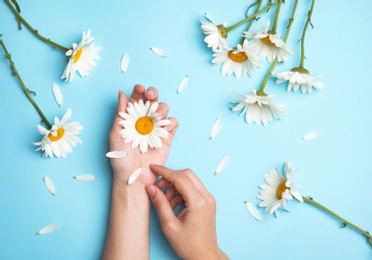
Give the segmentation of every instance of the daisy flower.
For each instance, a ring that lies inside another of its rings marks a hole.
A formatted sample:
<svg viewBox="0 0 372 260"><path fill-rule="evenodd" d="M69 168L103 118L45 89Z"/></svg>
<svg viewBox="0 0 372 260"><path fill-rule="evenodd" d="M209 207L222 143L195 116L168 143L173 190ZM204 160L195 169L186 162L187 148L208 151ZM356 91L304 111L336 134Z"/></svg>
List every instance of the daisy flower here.
<svg viewBox="0 0 372 260"><path fill-rule="evenodd" d="M270 24L270 21L267 21L263 26L261 31L257 31L256 33L244 32L244 36L248 38L252 38L251 43L258 51L259 56L263 59L267 58L268 62L271 63L277 59L279 62L286 61L289 55L292 55L292 51L281 38L280 34L278 33L273 34L268 31L268 28Z"/></svg>
<svg viewBox="0 0 372 260"><path fill-rule="evenodd" d="M79 44L73 43L72 48L65 53L69 57L69 61L67 65L61 78L66 80L70 82L73 80L75 72L78 71L81 77L87 76L93 69L97 64L93 61L101 58L97 53L101 50L101 47L95 46L95 38L91 36L91 32L89 29L87 33L83 32L81 41Z"/></svg>
<svg viewBox="0 0 372 260"><path fill-rule="evenodd" d="M280 72L282 73L277 73L273 72L272 75L273 76L277 78L276 83L279 84L283 82L288 81L288 84L287 91L290 91L292 88L295 93L300 87L303 94L312 92L312 88L314 88L318 90L322 90L324 86L322 83L316 80L316 77L310 75L308 70L298 67L299 68L294 68L290 71Z"/></svg>
<svg viewBox="0 0 372 260"><path fill-rule="evenodd" d="M293 176L295 169L287 160L284 167L284 175L283 175L275 169L271 169L269 173L264 175L265 180L267 184L260 185L261 191L257 198L263 201L257 206L262 207L266 207L265 211L270 214L274 213L277 217L277 208L285 208L286 202L293 199L294 196L298 201L303 202L303 199L300 193L297 191L301 186L292 182Z"/></svg>
<svg viewBox="0 0 372 260"><path fill-rule="evenodd" d="M54 122L54 124L50 130L48 130L41 125L37 125L39 133L43 135L43 139L39 142L35 142L32 144L39 146L35 151L41 150L44 152L43 157L53 157L53 155L58 158L65 158L67 153L72 153L72 147L77 146L75 145L82 142L76 135L80 134L83 128L79 122L69 122L70 118L72 114L72 110L69 108L60 121L56 116Z"/></svg>
<svg viewBox="0 0 372 260"><path fill-rule="evenodd" d="M222 48L227 46L226 40L228 33L226 29L227 24L225 22L219 25L215 24L207 13L205 13L205 18L207 19L202 19L201 22L201 28L203 32L206 36L204 40L208 45L209 48L216 49Z"/></svg>
<svg viewBox="0 0 372 260"><path fill-rule="evenodd" d="M238 111L243 109L242 114L246 113L245 118L246 122L249 123L255 122L257 124L261 122L265 126L272 121L272 116L276 119L280 119L284 112L285 105L277 105L272 101L273 95L261 94L254 89L250 93L246 95L242 95L235 93L238 97L238 99L231 102L235 103L239 103L234 107L233 106L232 111Z"/></svg>
<svg viewBox="0 0 372 260"><path fill-rule="evenodd" d="M230 76L233 72L238 79L241 75L245 76L247 74L252 77L252 73L255 68L259 66L259 59L256 55L255 48L251 46L247 40L244 40L243 46L238 44L236 49L232 49L228 47L223 48L214 50L215 53L212 55L215 57L212 61L213 64L219 64L223 63L221 70L221 75L226 75Z"/></svg>
<svg viewBox="0 0 372 260"><path fill-rule="evenodd" d="M123 136L125 142L132 142L132 148L139 146L141 153L147 153L148 147L153 148L157 148L162 147L162 142L161 138L168 138L168 132L162 127L170 124L170 120L165 119L161 120L157 112L156 111L159 105L156 101L151 104L148 100L145 104L142 99L137 103L128 103L127 112L120 112L119 115L124 119L118 123L124 127L119 133Z"/></svg>

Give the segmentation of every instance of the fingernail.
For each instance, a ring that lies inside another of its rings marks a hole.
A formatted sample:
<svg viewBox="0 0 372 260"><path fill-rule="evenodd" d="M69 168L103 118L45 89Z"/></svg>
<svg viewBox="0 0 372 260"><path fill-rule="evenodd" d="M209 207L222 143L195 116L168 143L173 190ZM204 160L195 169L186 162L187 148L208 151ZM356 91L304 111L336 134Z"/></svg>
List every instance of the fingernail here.
<svg viewBox="0 0 372 260"><path fill-rule="evenodd" d="M147 91L147 95L149 98L153 98L155 94L154 90L149 90Z"/></svg>
<svg viewBox="0 0 372 260"><path fill-rule="evenodd" d="M156 191L155 187L151 185L147 185L145 188L149 196L150 198L151 196L151 198L155 196L156 192Z"/></svg>

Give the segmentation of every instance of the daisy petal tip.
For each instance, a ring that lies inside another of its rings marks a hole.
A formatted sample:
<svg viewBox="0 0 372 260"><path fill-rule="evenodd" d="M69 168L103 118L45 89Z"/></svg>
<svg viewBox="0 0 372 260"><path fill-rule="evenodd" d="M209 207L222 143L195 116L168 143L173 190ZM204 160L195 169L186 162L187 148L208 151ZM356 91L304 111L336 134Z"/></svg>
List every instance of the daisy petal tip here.
<svg viewBox="0 0 372 260"><path fill-rule="evenodd" d="M214 123L210 134L210 138L209 138L210 140L214 138L218 133L220 130L222 126L222 121L221 117L218 117Z"/></svg>
<svg viewBox="0 0 372 260"><path fill-rule="evenodd" d="M58 228L59 228L59 225L57 224L51 224L49 225L48 225L44 227L39 231L35 234L38 235L42 235L50 233L54 231Z"/></svg>
<svg viewBox="0 0 372 260"><path fill-rule="evenodd" d="M50 193L54 196L55 196L55 187L51 179L47 176L44 177L44 182Z"/></svg>
<svg viewBox="0 0 372 260"><path fill-rule="evenodd" d="M177 92L179 95L182 91L183 92L187 85L189 78L189 77L187 74L184 79L182 81L177 90Z"/></svg>
<svg viewBox="0 0 372 260"><path fill-rule="evenodd" d="M129 65L129 56L126 54L124 54L121 60L121 72L124 73L126 72Z"/></svg>
<svg viewBox="0 0 372 260"><path fill-rule="evenodd" d="M128 185L130 185L134 183L142 171L142 167L140 167L134 171L130 176L128 179Z"/></svg>
<svg viewBox="0 0 372 260"><path fill-rule="evenodd" d="M164 57L164 58L168 57L168 53L165 51L159 48L155 47L151 47L150 49L156 54L159 56Z"/></svg>
<svg viewBox="0 0 372 260"><path fill-rule="evenodd" d="M215 175L220 173L228 164L230 160L230 156L229 154L225 154L221 159L215 171Z"/></svg>
<svg viewBox="0 0 372 260"><path fill-rule="evenodd" d="M91 175L80 175L78 176L73 176L74 179L78 181L84 181L86 182L95 180L95 176Z"/></svg>
<svg viewBox="0 0 372 260"><path fill-rule="evenodd" d="M259 211L258 211L256 207L255 207L250 203L246 201L245 200L246 209L247 207L248 211L252 216L254 218L259 221L262 220L262 216Z"/></svg>
<svg viewBox="0 0 372 260"><path fill-rule="evenodd" d="M107 153L106 152L106 157L113 159L119 159L124 158L128 156L128 153L123 151L111 151Z"/></svg>
<svg viewBox="0 0 372 260"><path fill-rule="evenodd" d="M59 107L61 107L63 100L62 93L59 87L56 83L53 83L52 87L52 91L56 102Z"/></svg>
<svg viewBox="0 0 372 260"><path fill-rule="evenodd" d="M316 130L318 131L313 131L306 134L302 137L302 140L311 140L316 138L320 136L320 131Z"/></svg>

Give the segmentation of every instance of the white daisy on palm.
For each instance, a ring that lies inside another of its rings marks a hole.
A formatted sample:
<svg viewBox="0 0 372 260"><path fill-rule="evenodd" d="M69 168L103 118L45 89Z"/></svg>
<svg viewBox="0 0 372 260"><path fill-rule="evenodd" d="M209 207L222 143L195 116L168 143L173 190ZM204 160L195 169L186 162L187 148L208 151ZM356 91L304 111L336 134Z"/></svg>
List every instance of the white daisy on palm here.
<svg viewBox="0 0 372 260"><path fill-rule="evenodd" d="M119 133L123 136L125 142L132 142L132 148L139 146L141 153L148 153L148 147L153 148L158 148L162 147L162 138L167 138L169 133L162 127L171 124L170 120L165 119L161 119L156 111L159 104L156 102L150 103L148 100L145 104L142 99L137 103L128 102L127 112L120 112L119 115L124 119L118 123L124 127Z"/></svg>
<svg viewBox="0 0 372 260"><path fill-rule="evenodd" d="M235 93L238 97L238 99L231 102L235 103L239 103L234 107L232 109L233 112L242 110L241 114L245 114L245 119L248 124L254 122L257 124L261 123L265 126L272 121L272 116L276 119L280 119L284 112L286 105L277 105L272 101L273 95L268 95L264 93L259 92L254 89L250 93L245 95L241 95L237 93Z"/></svg>
<svg viewBox="0 0 372 260"><path fill-rule="evenodd" d="M204 40L208 45L209 48L216 49L222 48L227 46L226 40L228 33L226 29L227 24L225 22L219 25L215 24L207 13L205 13L205 19L201 19L201 28L203 32L206 36Z"/></svg>
<svg viewBox="0 0 372 260"><path fill-rule="evenodd" d="M49 131L41 125L37 125L39 133L43 135L43 139L39 142L35 142L32 144L39 146L35 151L43 150L43 157L50 157L65 158L68 153L72 153L72 148L82 141L76 135L80 134L83 128L79 122L69 122L73 111L69 108L60 121L56 116L54 120L54 124Z"/></svg>
<svg viewBox="0 0 372 260"><path fill-rule="evenodd" d="M213 64L223 64L221 70L221 75L226 75L230 76L233 72L238 79L241 75L246 76L246 74L252 77L253 70L260 65L259 63L259 59L256 55L256 51L254 47L252 47L248 41L245 39L243 45L238 44L235 50L226 46L218 50L214 50L213 56L215 57L212 61Z"/></svg>
<svg viewBox="0 0 372 260"><path fill-rule="evenodd" d="M317 81L316 77L310 75L308 70L305 69L300 67L296 67L298 68L294 68L290 71L287 71L279 73L272 72L272 76L277 78L276 83L279 84L288 81L288 84L287 91L290 91L292 88L295 93L300 87L302 94L308 93L306 92L311 93L313 88L317 90L321 90L325 87L324 86L321 82Z"/></svg>
<svg viewBox="0 0 372 260"><path fill-rule="evenodd" d="M66 52L66 56L68 56L69 60L61 78L66 80L70 82L74 79L74 75L76 71L83 77L87 76L93 69L96 65L95 60L101 59L97 53L101 50L101 47L95 46L95 38L91 36L91 32L89 29L87 33L83 32L82 38L79 44L73 43L72 48Z"/></svg>
<svg viewBox="0 0 372 260"><path fill-rule="evenodd" d="M244 36L253 39L249 42L258 50L258 55L263 59L267 59L270 64L277 59L279 62L286 61L289 55L293 55L291 50L281 38L280 33L271 33L268 29L271 21L267 21L263 26L261 31L257 31L256 33L244 32Z"/></svg>
<svg viewBox="0 0 372 260"><path fill-rule="evenodd" d="M298 201L303 202L303 199L301 195L298 191L301 187L301 186L292 182L293 176L295 169L287 160L284 167L284 175L279 172L275 169L271 169L269 173L264 175L265 180L267 184L260 185L260 193L257 198L263 201L257 206L262 207L266 207L265 211L272 215L274 212L277 217L277 210L280 208L284 209L286 206L286 202L294 199L295 197Z"/></svg>

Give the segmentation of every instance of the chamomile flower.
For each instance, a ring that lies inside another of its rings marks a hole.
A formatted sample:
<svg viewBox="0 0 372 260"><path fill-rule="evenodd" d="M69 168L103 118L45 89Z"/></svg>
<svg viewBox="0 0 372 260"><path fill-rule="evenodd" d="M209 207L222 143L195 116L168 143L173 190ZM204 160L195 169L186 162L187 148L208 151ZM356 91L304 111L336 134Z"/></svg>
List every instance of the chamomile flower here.
<svg viewBox="0 0 372 260"><path fill-rule="evenodd" d="M74 79L74 75L76 71L83 77L87 76L93 69L97 64L93 61L101 58L97 53L101 50L101 47L95 46L95 38L91 36L91 32L89 29L87 33L83 32L81 41L79 44L73 43L72 48L66 52L66 56L68 56L69 60L61 78L66 80L70 82Z"/></svg>
<svg viewBox="0 0 372 260"><path fill-rule="evenodd" d="M284 112L286 105L277 105L272 101L273 95L261 94L254 89L250 93L245 95L241 95L237 93L235 93L238 97L238 99L231 102L235 103L239 103L234 107L232 109L233 112L243 110L241 114L246 114L245 117L246 122L249 123L255 122L257 124L261 122L265 126L272 121L272 116L276 119L280 119Z"/></svg>
<svg viewBox="0 0 372 260"><path fill-rule="evenodd" d="M201 27L203 32L206 36L204 40L208 45L209 48L216 49L222 48L227 46L226 39L228 34L226 28L227 24L225 22L219 25L215 24L207 13L205 13L205 19L201 19Z"/></svg>
<svg viewBox="0 0 372 260"><path fill-rule="evenodd" d="M80 134L83 128L79 122L69 122L70 118L72 114L72 110L69 108L60 121L56 116L54 120L54 124L49 131L41 125L37 125L39 133L43 135L43 139L39 142L35 142L32 144L39 146L35 151L43 150L43 157L50 157L65 158L67 153L72 153L72 147L77 146L75 145L82 142L76 135Z"/></svg>
<svg viewBox="0 0 372 260"><path fill-rule="evenodd" d="M270 33L268 30L271 21L267 21L262 27L262 31L257 31L256 33L244 32L244 36L248 38L253 38L250 41L251 45L255 47L258 51L259 56L263 59L267 58L268 62L271 63L277 59L279 62L286 61L289 55L292 55L292 51L281 38L280 33Z"/></svg>
<svg viewBox="0 0 372 260"><path fill-rule="evenodd" d="M161 138L167 138L169 133L162 127L171 124L170 120L165 119L161 119L156 111L159 104L156 102L150 103L148 100L145 104L142 99L137 103L128 103L127 112L120 112L119 115L124 119L118 123L124 127L119 133L123 137L125 142L132 142L132 148L139 146L141 153L148 153L148 147L153 148L158 148L162 147L162 142Z"/></svg>
<svg viewBox="0 0 372 260"><path fill-rule="evenodd" d="M300 87L302 94L308 93L306 92L311 93L313 88L317 89L318 90L322 90L324 86L321 82L317 81L316 77L310 75L308 70L301 68L297 67L299 68L294 68L290 71L280 72L282 73L278 73L272 72L272 76L277 78L276 83L279 84L288 81L288 84L287 91L290 91L292 88L295 93Z"/></svg>
<svg viewBox="0 0 372 260"><path fill-rule="evenodd" d="M259 66L259 59L256 55L255 47L254 49L246 39L242 45L238 44L236 48L237 49L233 49L228 47L222 47L224 48L214 50L213 56L216 57L212 61L213 64L219 64L223 63L221 70L221 75L226 75L230 76L233 72L238 79L241 75L246 76L246 74L252 77L253 70Z"/></svg>
<svg viewBox="0 0 372 260"><path fill-rule="evenodd" d="M292 182L293 176L295 169L287 160L284 167L284 175L283 175L275 169L271 169L269 173L264 175L265 180L267 184L260 185L260 193L257 198L263 201L257 206L262 207L266 207L265 211L270 214L275 213L276 217L278 208L286 208L286 202L296 198L298 201L303 202L303 199L301 195L298 190L301 186Z"/></svg>

